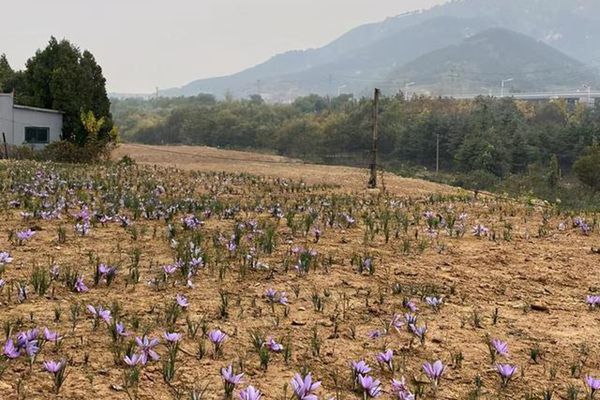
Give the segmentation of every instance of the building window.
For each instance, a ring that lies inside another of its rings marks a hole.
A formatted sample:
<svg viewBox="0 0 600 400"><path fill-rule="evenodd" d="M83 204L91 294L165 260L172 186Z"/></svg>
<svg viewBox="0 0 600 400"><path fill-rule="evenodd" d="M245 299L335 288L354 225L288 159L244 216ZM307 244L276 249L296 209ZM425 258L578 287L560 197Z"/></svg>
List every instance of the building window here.
<svg viewBox="0 0 600 400"><path fill-rule="evenodd" d="M32 144L49 143L49 128L43 127L25 127L25 142Z"/></svg>

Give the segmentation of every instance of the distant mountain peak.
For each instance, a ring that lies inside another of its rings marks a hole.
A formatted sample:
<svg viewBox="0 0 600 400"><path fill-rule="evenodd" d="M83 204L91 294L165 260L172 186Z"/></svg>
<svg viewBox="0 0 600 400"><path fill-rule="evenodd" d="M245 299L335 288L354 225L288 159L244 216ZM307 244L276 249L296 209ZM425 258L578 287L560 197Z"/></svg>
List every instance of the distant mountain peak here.
<svg viewBox="0 0 600 400"><path fill-rule="evenodd" d="M428 54L452 46L464 46L465 38L477 38L480 33L502 35L502 41L518 47L527 42L526 37L552 46L572 61L579 60L587 64L600 61L600 7L599 0L455 0L426 10L416 10L388 18L381 22L366 24L353 29L327 45L316 49L292 50L272 57L263 63L230 76L194 81L182 87L160 92L164 95L195 95L199 93L210 93L220 96L230 93L237 97L246 97L257 92L270 101L290 101L295 97L313 93L332 96L343 91L359 95L369 93L374 85L386 85L390 74ZM532 46L546 56L550 54L538 46ZM564 76L564 84L571 84L572 77ZM519 60L505 60L519 66ZM492 43L493 36L482 36ZM551 58L555 61L561 58L557 54ZM519 54L518 50L506 54Z"/></svg>

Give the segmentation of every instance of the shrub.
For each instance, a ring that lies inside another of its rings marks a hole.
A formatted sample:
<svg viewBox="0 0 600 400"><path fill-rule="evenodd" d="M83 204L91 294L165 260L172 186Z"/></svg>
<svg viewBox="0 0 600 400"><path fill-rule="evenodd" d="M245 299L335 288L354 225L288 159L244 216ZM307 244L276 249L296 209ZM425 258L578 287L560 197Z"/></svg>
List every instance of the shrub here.
<svg viewBox="0 0 600 400"><path fill-rule="evenodd" d="M581 182L590 187L595 191L600 190L600 145L595 145L587 148L583 155L574 163L573 170Z"/></svg>

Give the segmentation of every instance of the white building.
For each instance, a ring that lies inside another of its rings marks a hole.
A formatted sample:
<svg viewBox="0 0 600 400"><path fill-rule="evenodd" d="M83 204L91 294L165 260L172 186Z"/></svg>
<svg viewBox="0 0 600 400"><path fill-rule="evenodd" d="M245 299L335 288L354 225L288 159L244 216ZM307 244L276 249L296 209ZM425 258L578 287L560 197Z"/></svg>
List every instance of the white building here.
<svg viewBox="0 0 600 400"><path fill-rule="evenodd" d="M5 134L6 142L10 145L30 145L36 148L44 147L47 144L61 139L63 124L63 114L59 111L54 110L23 106L14 104L14 94L11 93L7 94L0 93L0 145L2 145L2 134Z"/></svg>

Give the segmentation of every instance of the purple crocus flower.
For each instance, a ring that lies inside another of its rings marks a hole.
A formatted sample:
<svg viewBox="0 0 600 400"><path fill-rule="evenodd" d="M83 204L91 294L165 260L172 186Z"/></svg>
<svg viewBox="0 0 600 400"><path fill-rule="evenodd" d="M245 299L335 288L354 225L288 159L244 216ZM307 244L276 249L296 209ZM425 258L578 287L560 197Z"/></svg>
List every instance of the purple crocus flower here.
<svg viewBox="0 0 600 400"><path fill-rule="evenodd" d="M491 342L492 348L494 352L498 355L505 357L507 357L509 353L508 344L507 342L502 341L498 339L493 339Z"/></svg>
<svg viewBox="0 0 600 400"><path fill-rule="evenodd" d="M433 296L429 296L425 298L427 304L431 307L436 311L441 307L443 303L443 299L438 297Z"/></svg>
<svg viewBox="0 0 600 400"><path fill-rule="evenodd" d="M165 274L167 275L171 275L177 271L178 267L178 265L176 264L172 264L170 265L166 265L162 267Z"/></svg>
<svg viewBox="0 0 600 400"><path fill-rule="evenodd" d="M95 307L91 305L87 305L87 309L95 318L99 318L106 322L109 325L112 320L112 318L110 310L105 309L99 305L97 309Z"/></svg>
<svg viewBox="0 0 600 400"><path fill-rule="evenodd" d="M4 345L3 350L3 355L10 359L14 359L19 357L20 353L20 352L17 347L15 347L13 340L9 338Z"/></svg>
<svg viewBox="0 0 600 400"><path fill-rule="evenodd" d="M489 229L486 227L480 224L479 224L474 227L473 226L472 232L473 236L478 237L480 237L487 236L489 232Z"/></svg>
<svg viewBox="0 0 600 400"><path fill-rule="evenodd" d="M282 344L276 342L274 338L270 337L269 337L265 345L269 350L274 352L277 353L282 351L283 349L283 345L280 345Z"/></svg>
<svg viewBox="0 0 600 400"><path fill-rule="evenodd" d="M415 336L417 336L423 345L424 341L425 343L425 339L427 331L427 326L422 326L418 327L414 325L409 325L411 330Z"/></svg>
<svg viewBox="0 0 600 400"><path fill-rule="evenodd" d="M432 383L436 386L438 385L441 378L445 371L445 368L441 360L437 360L432 364L428 362L423 364L423 369L425 373Z"/></svg>
<svg viewBox="0 0 600 400"><path fill-rule="evenodd" d="M370 376L365 376L359 375L358 377L359 383L362 389L365 396L369 398L373 398L377 397L381 395L381 382L378 380L376 380Z"/></svg>
<svg viewBox="0 0 600 400"><path fill-rule="evenodd" d="M517 369L517 367L513 365L507 364L497 364L496 366L496 370L500 376L502 387L504 387L509 383Z"/></svg>
<svg viewBox="0 0 600 400"><path fill-rule="evenodd" d="M136 353L130 356L132 357L125 355L123 359L123 360L127 366L128 365L130 367L134 367L145 363L143 355Z"/></svg>
<svg viewBox="0 0 600 400"><path fill-rule="evenodd" d="M66 361L64 360L58 361L60 362L53 361L49 360L51 361L45 361L43 364L45 370L50 373L55 374L59 373L66 365Z"/></svg>
<svg viewBox="0 0 600 400"><path fill-rule="evenodd" d="M249 386L245 389L240 391L239 396L239 400L260 400L262 396L261 392L257 389L252 386Z"/></svg>
<svg viewBox="0 0 600 400"><path fill-rule="evenodd" d="M39 333L38 329L34 329L36 328L30 330L18 333L17 336L17 347L21 348L25 348L26 347L28 343L33 342L38 342L37 341L39 337Z"/></svg>
<svg viewBox="0 0 600 400"><path fill-rule="evenodd" d="M59 276L60 270L58 265L54 264L50 269L50 275L54 281L59 279Z"/></svg>
<svg viewBox="0 0 600 400"><path fill-rule="evenodd" d="M30 239L34 236L36 232L28 228L27 230L17 232L16 235L18 240L20 244L22 244L26 241Z"/></svg>
<svg viewBox="0 0 600 400"><path fill-rule="evenodd" d="M0 265L8 264L9 263L13 261L13 258L8 254L10 253L6 252L2 251L4 252L0 252Z"/></svg>
<svg viewBox="0 0 600 400"><path fill-rule="evenodd" d="M182 309L186 309L189 307L189 303L187 298L184 296L180 294L177 294L176 297L176 301L180 308L181 307Z"/></svg>
<svg viewBox="0 0 600 400"><path fill-rule="evenodd" d="M402 377L401 380L397 380L393 379L392 382L392 393L400 400L414 400L415 398L414 394L411 393L404 377Z"/></svg>
<svg viewBox="0 0 600 400"><path fill-rule="evenodd" d="M212 330L208 335L209 340L215 345L221 346L226 340L227 340L228 336L220 330L216 329L217 330Z"/></svg>
<svg viewBox="0 0 600 400"><path fill-rule="evenodd" d="M412 314L407 313L406 315L405 313L405 320L408 327L416 325L417 321L417 316Z"/></svg>
<svg viewBox="0 0 600 400"><path fill-rule="evenodd" d="M276 300L277 292L275 289L271 288L270 288L265 291L265 296L269 302L275 302Z"/></svg>
<svg viewBox="0 0 600 400"><path fill-rule="evenodd" d="M221 370L221 376L225 382L226 382L235 386L236 385L242 382L243 377L244 373L235 375L232 365L227 366L229 367L223 368Z"/></svg>
<svg viewBox="0 0 600 400"><path fill-rule="evenodd" d="M361 360L357 362L353 361L351 363L353 374L356 378L360 375L367 375L371 370L370 366L363 360Z"/></svg>
<svg viewBox="0 0 600 400"><path fill-rule="evenodd" d="M368 333L368 337L373 340L375 340L383 336L383 333L379 330L374 330Z"/></svg>
<svg viewBox="0 0 600 400"><path fill-rule="evenodd" d="M124 323L120 322L119 322L115 325L115 330L117 334L117 335L125 337L131 335L131 333L127 332Z"/></svg>
<svg viewBox="0 0 600 400"><path fill-rule="evenodd" d="M44 328L44 339L49 342L58 343L61 339L62 341L62 336L60 336L58 332L52 331L47 328Z"/></svg>
<svg viewBox="0 0 600 400"><path fill-rule="evenodd" d="M403 306L408 309L411 313L416 313L418 310L418 308L414 302L414 301L406 299L404 300L403 301Z"/></svg>
<svg viewBox="0 0 600 400"><path fill-rule="evenodd" d="M40 349L37 340L33 340L26 343L25 348L25 353L32 359L34 359Z"/></svg>
<svg viewBox="0 0 600 400"><path fill-rule="evenodd" d="M288 299L287 294L284 290L283 292L280 292L279 296L279 300L278 300L280 304L284 305L288 305Z"/></svg>
<svg viewBox="0 0 600 400"><path fill-rule="evenodd" d="M303 378L300 374L296 374L291 381L292 386L296 400L318 400L318 397L314 393L321 385L320 381L313 382L311 373L309 373Z"/></svg>
<svg viewBox="0 0 600 400"><path fill-rule="evenodd" d="M394 314L392 317L390 324L391 325L389 326L395 328L398 333L404 324L404 321L402 320L402 316L398 314Z"/></svg>
<svg viewBox="0 0 600 400"><path fill-rule="evenodd" d="M78 293L88 292L88 288L85 284L82 277L78 277L74 286L74 291Z"/></svg>
<svg viewBox="0 0 600 400"><path fill-rule="evenodd" d="M589 308L595 308L599 306L600 304L600 295L587 295L586 303L591 307Z"/></svg>
<svg viewBox="0 0 600 400"><path fill-rule="evenodd" d="M390 370L393 370L393 352L390 348L384 352L379 353L376 357L377 361L382 365L384 365L388 366Z"/></svg>
<svg viewBox="0 0 600 400"><path fill-rule="evenodd" d="M142 359L143 360L142 364L146 364L148 359L149 358L154 361L160 360L160 356L153 350L159 343L159 340L155 338L150 339L145 335L142 337L136 337L135 340L137 345L141 351Z"/></svg>
<svg viewBox="0 0 600 400"><path fill-rule="evenodd" d="M590 391L590 398L593 399L597 391L600 390L600 380L588 375L588 376L585 377L586 386L587 385Z"/></svg>
<svg viewBox="0 0 600 400"><path fill-rule="evenodd" d="M178 333L173 333L165 332L164 335L165 340L170 343L176 343L180 341L182 337L182 335Z"/></svg>

